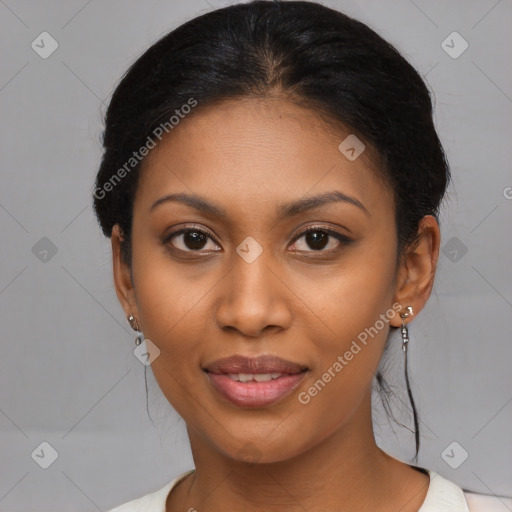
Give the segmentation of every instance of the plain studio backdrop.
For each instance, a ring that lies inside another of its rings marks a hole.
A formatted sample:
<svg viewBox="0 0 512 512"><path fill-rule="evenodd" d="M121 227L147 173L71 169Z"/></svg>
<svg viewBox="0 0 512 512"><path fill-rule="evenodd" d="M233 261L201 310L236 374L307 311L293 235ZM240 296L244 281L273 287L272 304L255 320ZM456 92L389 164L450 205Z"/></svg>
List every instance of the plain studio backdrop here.
<svg viewBox="0 0 512 512"><path fill-rule="evenodd" d="M99 511L153 491L193 466L184 423L167 403L148 369L134 356L134 335L123 314L113 288L110 241L103 237L92 213L91 193L101 154L102 116L115 85L132 61L160 36L194 16L234 2L207 0L170 1L0 0L0 38L3 50L0 65L1 150L0 222L1 230L0 310L1 316L0 398L0 511ZM422 446L418 465L429 468L467 489L503 496L512 496L512 338L511 334L512 286L511 266L512 162L512 3L507 0L399 0L335 1L323 2L364 22L395 45L419 71L435 93L435 121L451 165L453 180L441 217L442 247L434 292L425 310L411 323L410 366L411 383L421 419ZM392 454L407 461L413 456L414 439L410 431L387 419L375 396L375 425L378 444ZM399 421L412 425L405 391L399 333L394 333L386 373L394 386L393 412ZM146 409L145 368L149 390L149 419Z"/></svg>

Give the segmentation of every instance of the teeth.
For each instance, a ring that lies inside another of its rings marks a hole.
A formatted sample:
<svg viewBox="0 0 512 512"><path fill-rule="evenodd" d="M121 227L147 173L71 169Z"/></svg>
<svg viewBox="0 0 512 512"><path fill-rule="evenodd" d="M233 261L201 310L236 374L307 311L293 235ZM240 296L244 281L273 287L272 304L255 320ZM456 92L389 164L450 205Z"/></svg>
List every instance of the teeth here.
<svg viewBox="0 0 512 512"><path fill-rule="evenodd" d="M272 375L270 374L256 374L255 373L254 378L257 382L267 382L271 380L272 380Z"/></svg>
<svg viewBox="0 0 512 512"><path fill-rule="evenodd" d="M254 380L257 382L267 382L271 380L276 379L282 376L284 374L277 372L261 374L246 374L242 373L238 374L228 374L231 379L235 381L248 382Z"/></svg>

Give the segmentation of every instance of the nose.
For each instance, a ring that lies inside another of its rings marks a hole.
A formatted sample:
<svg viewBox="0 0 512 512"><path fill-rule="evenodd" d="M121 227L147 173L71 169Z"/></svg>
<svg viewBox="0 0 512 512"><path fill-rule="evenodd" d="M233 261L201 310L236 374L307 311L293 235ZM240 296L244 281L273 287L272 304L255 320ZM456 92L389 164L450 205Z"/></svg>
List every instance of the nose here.
<svg viewBox="0 0 512 512"><path fill-rule="evenodd" d="M232 269L223 281L221 296L216 311L216 321L220 328L226 331L236 331L247 337L255 338L260 337L273 330L277 331L287 329L290 325L292 315L290 309L289 298L293 295L275 271L270 267L266 259L263 255L251 263L248 263L241 258L236 256Z"/></svg>

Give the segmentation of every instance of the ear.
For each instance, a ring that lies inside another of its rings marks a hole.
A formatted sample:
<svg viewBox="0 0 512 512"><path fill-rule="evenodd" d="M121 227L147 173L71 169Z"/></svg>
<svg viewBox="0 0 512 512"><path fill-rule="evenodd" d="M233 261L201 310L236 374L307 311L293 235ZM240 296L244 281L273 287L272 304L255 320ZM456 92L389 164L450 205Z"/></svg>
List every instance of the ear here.
<svg viewBox="0 0 512 512"><path fill-rule="evenodd" d="M129 317L131 313L139 322L139 317L135 297L135 292L132 279L130 266L124 262L122 258L121 249L122 243L124 239L120 225L114 224L112 231L111 239L113 263L113 271L114 283L118 299L125 312L125 316Z"/></svg>
<svg viewBox="0 0 512 512"><path fill-rule="evenodd" d="M398 270L394 302L398 302L402 307L401 312L406 313L406 306L412 306L413 314L404 321L409 322L422 310L430 295L432 290L439 253L440 241L440 232L438 223L432 215L426 215L420 222L418 230L418 242L406 249ZM390 320L391 325L399 327L402 322L399 313Z"/></svg>

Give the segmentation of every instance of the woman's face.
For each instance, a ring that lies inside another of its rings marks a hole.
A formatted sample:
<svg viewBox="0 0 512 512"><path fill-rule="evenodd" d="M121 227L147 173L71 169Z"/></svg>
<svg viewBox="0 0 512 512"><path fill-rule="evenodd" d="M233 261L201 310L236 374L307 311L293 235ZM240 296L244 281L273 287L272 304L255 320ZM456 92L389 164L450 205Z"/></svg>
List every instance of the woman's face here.
<svg viewBox="0 0 512 512"><path fill-rule="evenodd" d="M334 434L368 423L371 384L391 325L399 325L397 297L397 240L392 193L371 168L368 149L352 161L337 147L349 134L323 124L317 114L281 100L248 100L230 101L194 113L184 120L146 157L134 204L132 247L133 291L125 281L129 271L115 263L118 292L127 312L136 315L145 337L160 350L151 367L162 391L196 437L215 450L233 459L273 462L292 458ZM223 365L215 362L234 356L243 356ZM294 363L283 367L273 356ZM251 361L260 356L272 356L270 360ZM176 194L174 201L161 199Z"/></svg>

